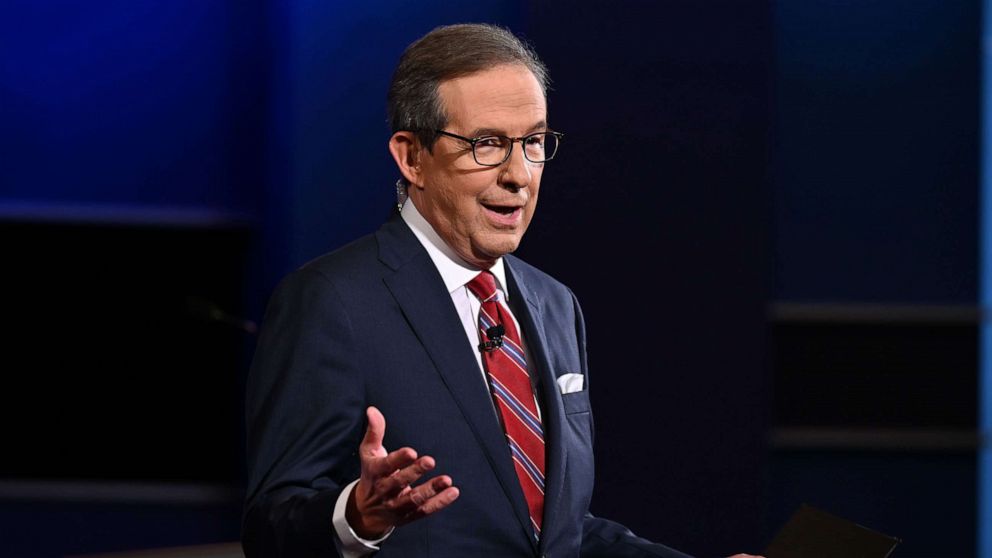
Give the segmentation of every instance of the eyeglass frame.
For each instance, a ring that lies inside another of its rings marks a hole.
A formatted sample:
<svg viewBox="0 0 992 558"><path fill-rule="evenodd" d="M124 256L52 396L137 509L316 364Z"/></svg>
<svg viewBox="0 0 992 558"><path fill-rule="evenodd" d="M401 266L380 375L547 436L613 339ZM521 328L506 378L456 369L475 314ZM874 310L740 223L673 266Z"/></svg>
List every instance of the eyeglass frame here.
<svg viewBox="0 0 992 558"><path fill-rule="evenodd" d="M489 134L474 138L470 138L442 130L432 130L435 133L464 141L470 144L473 158L478 165L488 167L498 167L505 163L510 157L512 153L514 144L519 141L523 145L524 140L539 134L548 135L552 135L559 143L564 135L563 133L550 130L528 134L524 136L517 137L513 137L494 134ZM481 163L478 159L476 151L476 145L478 142L490 138L501 138L509 141L510 145L503 159L497 163ZM534 161L529 158L525 148L522 148L525 160L532 163L539 164L552 160L557 153L557 145L555 151L551 156L541 161Z"/></svg>

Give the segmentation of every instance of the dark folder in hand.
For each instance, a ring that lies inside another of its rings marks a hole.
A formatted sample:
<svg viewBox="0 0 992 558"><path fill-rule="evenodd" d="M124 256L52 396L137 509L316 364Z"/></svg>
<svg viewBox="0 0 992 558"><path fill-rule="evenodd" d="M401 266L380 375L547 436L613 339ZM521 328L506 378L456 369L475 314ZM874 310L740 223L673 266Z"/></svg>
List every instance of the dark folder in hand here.
<svg viewBox="0 0 992 558"><path fill-rule="evenodd" d="M887 558L900 540L863 527L845 519L834 516L805 504L804 503L783 527L764 551L765 558Z"/></svg>

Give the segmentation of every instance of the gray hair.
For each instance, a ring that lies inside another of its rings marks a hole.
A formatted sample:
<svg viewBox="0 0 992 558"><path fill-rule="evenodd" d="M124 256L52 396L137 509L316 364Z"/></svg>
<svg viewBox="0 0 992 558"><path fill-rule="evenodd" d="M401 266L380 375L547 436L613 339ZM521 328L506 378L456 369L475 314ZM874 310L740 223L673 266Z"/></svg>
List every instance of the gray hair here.
<svg viewBox="0 0 992 558"><path fill-rule="evenodd" d="M393 76L388 95L388 115L392 132L404 130L414 132L423 145L430 151L437 137L435 130L443 129L447 124L447 116L441 103L438 88L443 81L472 74L506 64L520 64L528 68L538 81L546 97L549 79L546 67L530 47L505 28L487 24L458 24L436 28L410 45L403 53Z"/></svg>

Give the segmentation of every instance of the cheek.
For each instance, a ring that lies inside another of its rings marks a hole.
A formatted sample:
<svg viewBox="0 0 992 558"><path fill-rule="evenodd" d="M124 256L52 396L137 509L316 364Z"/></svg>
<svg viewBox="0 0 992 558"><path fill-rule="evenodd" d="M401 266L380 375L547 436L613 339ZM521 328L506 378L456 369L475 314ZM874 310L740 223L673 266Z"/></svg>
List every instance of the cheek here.
<svg viewBox="0 0 992 558"><path fill-rule="evenodd" d="M450 226L464 234L477 227L481 217L480 208L474 197L463 191L456 189L444 189L438 192L438 204L449 221Z"/></svg>
<svg viewBox="0 0 992 558"><path fill-rule="evenodd" d="M540 174L537 177L537 186L531 187L530 196L526 205L528 212L528 217L532 217L536 210L536 207L539 196L539 182Z"/></svg>
<svg viewBox="0 0 992 558"><path fill-rule="evenodd" d="M464 202L463 197L459 194L458 190L449 186L445 186L438 189L436 193L437 204L444 208L445 213L452 217L456 217L461 213Z"/></svg>

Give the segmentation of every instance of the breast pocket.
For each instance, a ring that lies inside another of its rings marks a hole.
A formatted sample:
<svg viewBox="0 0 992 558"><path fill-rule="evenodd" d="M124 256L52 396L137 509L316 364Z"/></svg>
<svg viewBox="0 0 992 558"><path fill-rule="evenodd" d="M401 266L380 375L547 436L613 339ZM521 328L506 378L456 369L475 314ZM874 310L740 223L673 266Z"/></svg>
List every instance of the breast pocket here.
<svg viewBox="0 0 992 558"><path fill-rule="evenodd" d="M593 456L593 419L588 391L583 390L561 395L563 404L564 417L562 432L562 441L566 449L566 469L561 501L562 505L561 512L564 516L571 518L580 518L586 513L591 499L595 468Z"/></svg>
<svg viewBox="0 0 992 558"><path fill-rule="evenodd" d="M584 390L562 395L563 405L565 414L568 415L583 413L589 413L591 409L588 391Z"/></svg>

